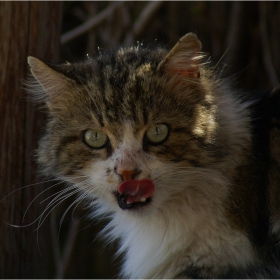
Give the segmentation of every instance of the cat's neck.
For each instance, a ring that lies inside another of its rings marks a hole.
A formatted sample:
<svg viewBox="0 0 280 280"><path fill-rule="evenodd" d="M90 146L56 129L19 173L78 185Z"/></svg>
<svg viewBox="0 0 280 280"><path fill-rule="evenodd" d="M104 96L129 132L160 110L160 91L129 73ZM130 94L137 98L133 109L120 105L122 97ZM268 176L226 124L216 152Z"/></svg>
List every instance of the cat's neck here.
<svg viewBox="0 0 280 280"><path fill-rule="evenodd" d="M171 278L176 276L190 265L195 264L202 267L215 267L218 269L230 265L236 266L237 265L244 266L253 260L252 249L247 237L229 226L225 219L223 211L220 207L212 206L216 204L201 205L201 211L192 209L188 204L182 202L186 197L179 201L174 200L166 203L166 208L157 211L154 215L135 215L120 213L115 213L114 217L108 226L112 238L120 238L121 242L120 252L125 253L125 261L122 272L124 277L141 278Z"/></svg>

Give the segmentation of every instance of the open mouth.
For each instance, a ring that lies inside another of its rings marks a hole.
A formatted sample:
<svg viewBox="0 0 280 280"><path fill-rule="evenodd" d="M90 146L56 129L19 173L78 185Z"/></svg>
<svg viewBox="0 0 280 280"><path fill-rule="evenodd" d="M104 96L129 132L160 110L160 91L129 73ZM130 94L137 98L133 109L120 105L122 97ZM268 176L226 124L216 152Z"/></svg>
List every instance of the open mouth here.
<svg viewBox="0 0 280 280"><path fill-rule="evenodd" d="M154 191L154 185L152 181L150 180L126 180L120 184L116 193L117 200L120 208L124 210L137 208L142 207L150 203L152 199L151 197Z"/></svg>
<svg viewBox="0 0 280 280"><path fill-rule="evenodd" d="M129 202L128 198L130 197L126 194L121 194L117 192L116 191L116 195L119 207L124 210L136 208L142 207L150 203L151 201L151 197L148 198L143 201L133 202Z"/></svg>

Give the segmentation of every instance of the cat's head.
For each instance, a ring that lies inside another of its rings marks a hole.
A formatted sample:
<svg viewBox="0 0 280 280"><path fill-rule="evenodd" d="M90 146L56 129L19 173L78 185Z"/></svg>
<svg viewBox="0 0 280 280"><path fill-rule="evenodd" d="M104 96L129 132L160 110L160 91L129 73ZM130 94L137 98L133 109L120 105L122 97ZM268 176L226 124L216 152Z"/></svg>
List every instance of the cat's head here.
<svg viewBox="0 0 280 280"><path fill-rule="evenodd" d="M193 186L196 179L204 180L204 175L199 170L208 168L217 158L217 137L218 126L212 92L206 82L202 83L203 75L200 63L201 57L201 43L194 34L187 34L178 42L170 52L162 49L151 50L136 48L124 49L79 63L72 64L68 63L56 66L47 64L33 57L28 58L34 80L31 88L34 98L46 104L49 116L45 134L40 141L37 156L42 172L74 184L90 196L103 202L110 211L119 211L141 209L145 211L159 208L170 200L181 196L187 185Z"/></svg>

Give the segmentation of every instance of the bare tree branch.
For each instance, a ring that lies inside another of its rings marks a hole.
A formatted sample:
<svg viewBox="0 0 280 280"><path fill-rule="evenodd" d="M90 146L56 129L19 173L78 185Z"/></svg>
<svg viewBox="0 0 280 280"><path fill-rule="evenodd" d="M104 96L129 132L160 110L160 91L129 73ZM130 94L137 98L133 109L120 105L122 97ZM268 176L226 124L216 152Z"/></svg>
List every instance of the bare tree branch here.
<svg viewBox="0 0 280 280"><path fill-rule="evenodd" d="M149 22L161 6L162 5L164 1L153 1L149 3L148 3L141 13L138 18L134 24L133 28L127 34L124 44L125 45L127 46L132 44L135 37L140 35L142 33Z"/></svg>
<svg viewBox="0 0 280 280"><path fill-rule="evenodd" d="M87 43L86 54L90 56L94 54L94 51L96 47L96 32L95 32L92 30L87 33L88 38L87 39ZM94 16L97 12L97 6L96 2L91 1L85 2L85 6L87 9L87 13L90 17L90 18L94 17Z"/></svg>
<svg viewBox="0 0 280 280"><path fill-rule="evenodd" d="M271 55L266 28L266 2L259 2L259 10L260 22L259 20L260 33L261 41L263 49L263 61L270 80L273 87L279 86L279 82L272 62Z"/></svg>
<svg viewBox="0 0 280 280"><path fill-rule="evenodd" d="M61 44L65 44L67 42L85 33L99 24L107 18L119 7L124 4L124 1L120 1L118 2L114 2L96 16L90 19L84 23L74 29L67 32L61 36Z"/></svg>
<svg viewBox="0 0 280 280"><path fill-rule="evenodd" d="M163 1L152 1L144 8L138 19L135 23L133 28L133 32L135 36L139 36L142 33L146 26L163 3Z"/></svg>
<svg viewBox="0 0 280 280"><path fill-rule="evenodd" d="M78 7L74 9L73 10L73 15L77 18L82 21L84 21L88 20L88 15L80 8L82 7Z"/></svg>
<svg viewBox="0 0 280 280"><path fill-rule="evenodd" d="M132 25L132 21L131 14L129 12L128 5L124 5L123 7L122 5L122 10L124 21L124 28L126 31L126 33L124 41L122 44L124 46L131 46L131 45L133 41L132 31L130 30Z"/></svg>
<svg viewBox="0 0 280 280"><path fill-rule="evenodd" d="M58 266L60 266L57 264L61 263L61 256L59 248L58 235L57 229L56 226L56 211L52 211L51 214L51 219L50 223L51 229L51 234L52 244L54 255L55 264Z"/></svg>
<svg viewBox="0 0 280 280"><path fill-rule="evenodd" d="M65 248L62 255L59 263L57 263L57 268L58 266L56 277L56 279L62 279L65 273L67 267L70 260L71 254L74 247L74 245L76 237L79 224L79 221L74 219L73 218L70 229L68 233L66 242L64 248Z"/></svg>
<svg viewBox="0 0 280 280"><path fill-rule="evenodd" d="M232 6L231 13L229 22L229 26L227 34L228 34L226 40L226 47L229 48L229 52L225 58L225 64L229 64L233 63L237 53L238 45L240 41L240 33L241 35L240 29L242 21L241 17L242 15L243 6L243 2L239 1L231 2Z"/></svg>

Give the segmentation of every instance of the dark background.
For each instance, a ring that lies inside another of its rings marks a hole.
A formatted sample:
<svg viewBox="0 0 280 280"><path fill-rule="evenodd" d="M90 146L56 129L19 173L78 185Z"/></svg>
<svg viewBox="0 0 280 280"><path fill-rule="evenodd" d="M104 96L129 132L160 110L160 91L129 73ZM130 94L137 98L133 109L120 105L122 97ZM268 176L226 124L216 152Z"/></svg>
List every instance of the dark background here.
<svg viewBox="0 0 280 280"><path fill-rule="evenodd" d="M54 187L55 182L41 183L46 180L37 176L34 158L34 153L46 116L29 101L20 82L27 77L28 70L26 58L29 54L34 55L46 61L57 63L66 61L73 62L97 55L99 51L140 44L147 46L158 44L170 48L177 42L180 37L189 32L195 32L202 42L204 52L208 54L205 60L209 60L222 77L230 77L234 85L247 91L254 90L266 90L278 86L280 77L280 2L239 2L166 1L148 2L144 1L110 2L75 1L67 2L0 2L0 175L0 278L109 278L116 277L120 258L114 259L115 245L104 246L104 242L96 240L97 234L104 224L89 220L87 216L87 209L82 205L70 209L60 225L62 215L76 198L71 197L63 202L48 215L48 211L43 215L47 218L38 229L38 219L51 200L44 200L65 187L61 184Z"/></svg>

